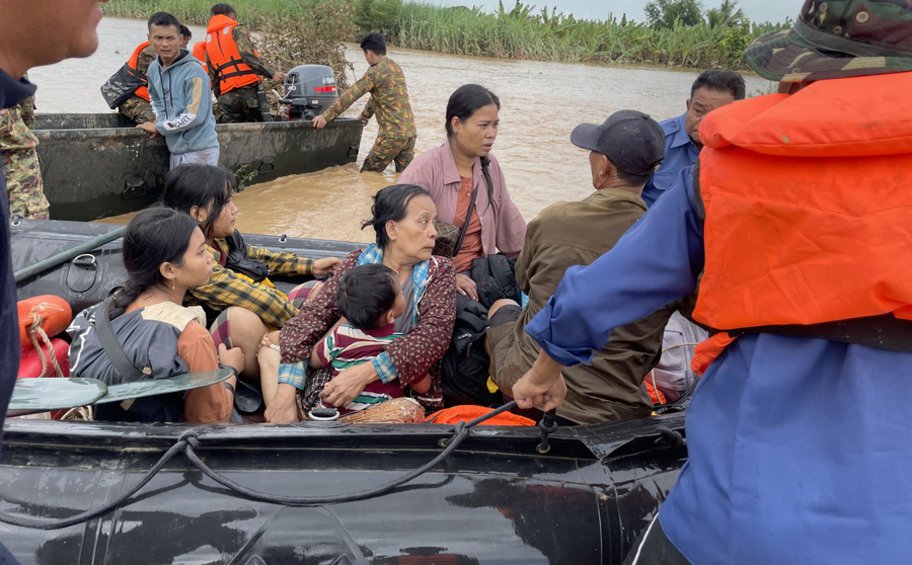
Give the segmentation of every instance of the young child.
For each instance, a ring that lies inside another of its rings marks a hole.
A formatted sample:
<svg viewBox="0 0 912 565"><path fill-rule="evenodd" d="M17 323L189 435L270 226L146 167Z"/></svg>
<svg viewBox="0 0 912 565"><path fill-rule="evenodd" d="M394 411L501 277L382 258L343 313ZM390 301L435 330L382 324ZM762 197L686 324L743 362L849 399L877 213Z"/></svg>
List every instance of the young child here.
<svg viewBox="0 0 912 565"><path fill-rule="evenodd" d="M334 377L346 369L366 362L383 351L391 341L402 335L394 332L394 321L405 310L405 300L397 275L382 263L356 266L341 277L337 291L337 305L343 317L314 348L309 361L309 366L314 369L332 367ZM343 407L337 407L342 415L362 410L390 399L403 396L402 389L397 381L386 383L378 380L371 383L352 401ZM411 387L418 393L426 391L430 384L430 378L426 377Z"/></svg>

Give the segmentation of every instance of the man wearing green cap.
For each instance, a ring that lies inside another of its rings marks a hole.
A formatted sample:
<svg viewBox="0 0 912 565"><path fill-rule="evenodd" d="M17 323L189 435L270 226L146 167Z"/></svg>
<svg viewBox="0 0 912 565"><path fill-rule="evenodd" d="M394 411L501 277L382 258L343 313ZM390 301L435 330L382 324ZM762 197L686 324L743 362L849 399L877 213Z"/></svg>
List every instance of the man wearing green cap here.
<svg viewBox="0 0 912 565"><path fill-rule="evenodd" d="M569 269L554 296L525 329L544 351L511 391L520 405L548 409L560 404L565 393L560 366L587 362L613 330L691 292L703 271L694 318L718 330L696 354L705 372L691 402L686 424L689 461L656 517L629 550L630 563L904 563L912 554L912 502L912 448L905 400L912 395L912 262L907 261L912 237L912 108L907 99L912 81L912 5L906 0L805 1L794 29L759 38L746 52L747 63L762 76L780 82L780 93L737 102L715 110L700 125L704 146L694 170L686 171L616 246L589 266Z"/></svg>

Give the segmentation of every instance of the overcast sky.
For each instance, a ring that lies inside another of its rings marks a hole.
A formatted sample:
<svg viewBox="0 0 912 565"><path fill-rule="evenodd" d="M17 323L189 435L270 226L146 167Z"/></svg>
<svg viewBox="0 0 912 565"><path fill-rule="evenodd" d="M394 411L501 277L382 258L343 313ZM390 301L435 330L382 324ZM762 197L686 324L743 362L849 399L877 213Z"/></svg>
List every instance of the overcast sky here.
<svg viewBox="0 0 912 565"><path fill-rule="evenodd" d="M643 7L648 0L524 0L523 4L533 4L538 11L542 6L555 7L560 11L571 14L579 18L605 20L613 13L618 19L626 12L628 19L644 21ZM780 22L788 18L795 19L802 4L802 0L739 0L738 4L750 20L758 22ZM498 0L422 0L432 4L451 6L462 5L482 7L489 10L495 10L498 4ZM703 9L718 7L722 0L702 0ZM505 9L510 10L515 4L515 0L503 0Z"/></svg>

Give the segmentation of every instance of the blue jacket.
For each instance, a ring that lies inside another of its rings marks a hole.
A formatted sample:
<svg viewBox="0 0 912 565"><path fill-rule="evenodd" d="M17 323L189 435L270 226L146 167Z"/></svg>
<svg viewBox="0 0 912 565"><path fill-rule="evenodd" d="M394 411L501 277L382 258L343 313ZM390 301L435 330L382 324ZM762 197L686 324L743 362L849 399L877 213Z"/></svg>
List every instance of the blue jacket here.
<svg viewBox="0 0 912 565"><path fill-rule="evenodd" d="M665 157L653 176L646 184L641 195L648 208L652 206L661 195L674 184L682 170L694 164L699 155L700 150L690 137L685 128L686 113L674 118L663 120L660 124L665 135Z"/></svg>
<svg viewBox="0 0 912 565"><path fill-rule="evenodd" d="M686 424L689 460L660 511L659 521L670 540L693 564L805 563L905 563L912 554L912 539L907 531L912 521L912 450L907 400L912 394L912 354L824 340L762 333L741 336L713 363L698 384L689 409ZM554 296L525 329L555 359L565 365L588 361L592 351L604 344L612 328L638 319L692 290L704 264L703 227L696 213L692 183L693 168L687 168L641 220L630 229L612 250L587 267L570 267Z"/></svg>
<svg viewBox="0 0 912 565"><path fill-rule="evenodd" d="M169 151L173 154L180 154L218 147L212 104L212 97L209 77L198 60L182 50L177 59L166 68L162 67L160 59L156 58L150 65L147 72L148 84L152 107L156 115L156 127L159 133L165 137Z"/></svg>
<svg viewBox="0 0 912 565"><path fill-rule="evenodd" d="M17 294L10 252L9 209L4 174L0 168L0 225L0 250L4 250L0 256L0 360L0 429L5 417L6 411L18 373L19 363L18 316L16 308ZM10 108L26 97L34 93L35 87L26 81L17 81L0 69L0 108ZM0 544L0 558L4 554Z"/></svg>

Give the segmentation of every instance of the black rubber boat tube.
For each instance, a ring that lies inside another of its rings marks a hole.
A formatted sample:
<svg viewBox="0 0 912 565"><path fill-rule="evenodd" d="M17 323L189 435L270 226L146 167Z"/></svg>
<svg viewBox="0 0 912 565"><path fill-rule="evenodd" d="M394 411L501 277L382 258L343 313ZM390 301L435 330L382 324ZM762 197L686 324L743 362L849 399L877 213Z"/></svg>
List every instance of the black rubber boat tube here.
<svg viewBox="0 0 912 565"><path fill-rule="evenodd" d="M30 266L15 272L14 277L17 283L42 273L68 261L82 254L93 250L112 241L120 238L124 235L127 226L121 226L113 230L70 249L59 253Z"/></svg>
<svg viewBox="0 0 912 565"><path fill-rule="evenodd" d="M259 501L286 506L315 506L356 501L380 496L422 475L447 458L470 434L471 429L489 419L516 406L516 401L511 402L468 422L460 422L455 425L449 441L443 450L428 463L385 484L361 491L328 495L294 497L256 491L233 481L209 467L194 450L200 445L197 436L192 432L185 433L170 447L153 467L136 484L121 495L98 508L81 512L63 519L49 519L0 512L0 522L21 527L45 530L60 529L96 518L116 508L129 504L131 497L144 487L177 453L184 453L191 464L214 481L228 488L233 495Z"/></svg>

